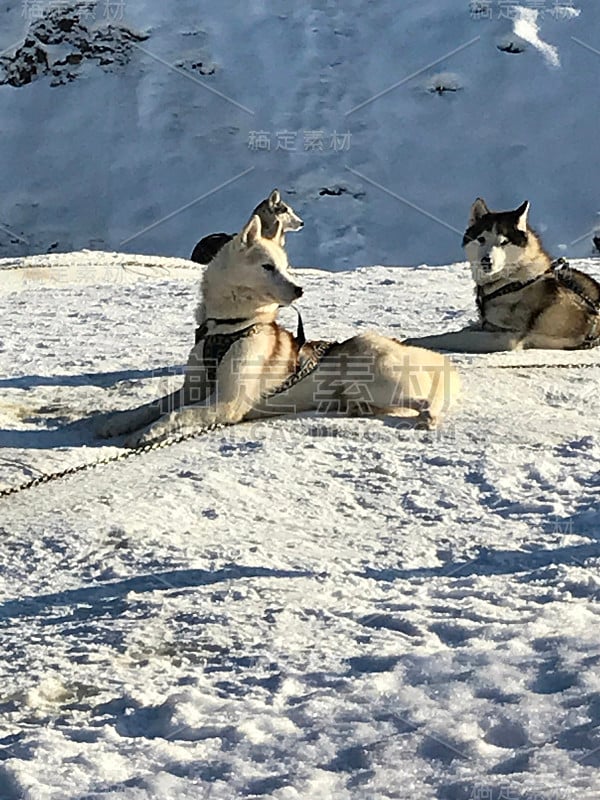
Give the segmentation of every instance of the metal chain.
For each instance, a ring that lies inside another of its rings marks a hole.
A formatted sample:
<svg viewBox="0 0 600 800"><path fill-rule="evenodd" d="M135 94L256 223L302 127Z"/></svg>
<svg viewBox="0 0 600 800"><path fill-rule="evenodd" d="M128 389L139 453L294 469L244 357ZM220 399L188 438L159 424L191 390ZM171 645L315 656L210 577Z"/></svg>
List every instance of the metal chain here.
<svg viewBox="0 0 600 800"><path fill-rule="evenodd" d="M144 455L155 450L166 448L195 438L218 429L229 426L234 423L212 423L212 424L192 432L150 442L142 446L103 459L74 466L58 472L45 474L19 485L0 490L0 499L18 494L30 489L108 464L124 461L136 456ZM280 386L265 395L265 399L284 392L309 375L318 365L320 361L329 351L334 343L328 342L317 342L314 347L314 351L301 369L294 373Z"/></svg>
<svg viewBox="0 0 600 800"><path fill-rule="evenodd" d="M108 464L124 461L134 457L144 455L150 452L173 446L227 426L227 423L214 423L208 426L189 433L182 434L173 437L149 442L143 446L131 449L103 459L74 466L61 471L45 474L19 485L0 490L0 499L20 493L30 489Z"/></svg>
<svg viewBox="0 0 600 800"><path fill-rule="evenodd" d="M477 365L458 364L459 368L469 370L496 369L544 369L548 368L559 369L577 369L594 368L600 366L600 361L596 363L590 362L579 364L551 363L515 364L499 364Z"/></svg>
<svg viewBox="0 0 600 800"><path fill-rule="evenodd" d="M208 433L228 426L233 423L214 423L195 431L160 440L152 441L140 447L134 448L103 459L74 466L61 471L45 474L24 483L0 491L0 499L18 494L27 490L105 465L120 462L158 450L173 446L182 442L194 439ZM334 344L330 342L319 342L312 357L301 370L293 375L280 387L268 396L272 396L285 391L311 373L319 362ZM564 369L587 368L600 366L594 362L583 364L531 364L525 365L513 364L469 365L459 365L461 369L540 369L551 368Z"/></svg>

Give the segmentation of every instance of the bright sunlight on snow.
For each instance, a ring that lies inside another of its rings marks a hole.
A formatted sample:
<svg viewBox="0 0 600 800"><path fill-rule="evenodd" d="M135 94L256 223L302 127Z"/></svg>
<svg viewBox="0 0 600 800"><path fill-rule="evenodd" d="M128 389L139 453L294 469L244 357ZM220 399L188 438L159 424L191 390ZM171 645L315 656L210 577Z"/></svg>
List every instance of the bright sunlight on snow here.
<svg viewBox="0 0 600 800"><path fill-rule="evenodd" d="M456 330L477 320L473 281L461 245L472 202L482 196L492 209L516 209L529 199L531 220L550 254L600 280L600 176L598 170L598 86L600 78L600 3L596 0L392 0L207 2L203 0L0 0L0 654L0 800L596 800L600 795L600 350L524 350L480 355L452 354L463 384L459 401L436 430L406 430L389 418L305 414L234 425L142 454L97 436L97 415L141 405L178 388L196 331L194 313L204 267L187 260L201 236L241 230L252 208L276 187L305 222L303 230L286 234L285 246L304 294L298 301L309 339L343 339L372 329L399 340ZM293 332L299 320L285 307L279 320ZM598 322L597 302L580 296L588 316ZM46 475L91 467L43 484ZM41 484L8 495L7 490L36 480Z"/></svg>

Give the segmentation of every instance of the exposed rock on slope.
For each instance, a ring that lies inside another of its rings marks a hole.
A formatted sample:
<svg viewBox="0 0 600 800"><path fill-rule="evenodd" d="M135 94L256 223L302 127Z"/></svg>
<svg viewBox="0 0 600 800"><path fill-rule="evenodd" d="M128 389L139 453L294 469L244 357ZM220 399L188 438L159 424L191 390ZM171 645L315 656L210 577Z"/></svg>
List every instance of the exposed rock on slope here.
<svg viewBox="0 0 600 800"><path fill-rule="evenodd" d="M131 58L133 43L143 41L148 38L117 25L97 25L89 8L74 5L69 7L49 8L41 18L33 21L22 45L11 55L0 57L0 85L7 84L16 87L24 86L43 76L49 76L51 85L57 86L74 80L80 76L84 62L92 62L109 72L115 67L125 65Z"/></svg>

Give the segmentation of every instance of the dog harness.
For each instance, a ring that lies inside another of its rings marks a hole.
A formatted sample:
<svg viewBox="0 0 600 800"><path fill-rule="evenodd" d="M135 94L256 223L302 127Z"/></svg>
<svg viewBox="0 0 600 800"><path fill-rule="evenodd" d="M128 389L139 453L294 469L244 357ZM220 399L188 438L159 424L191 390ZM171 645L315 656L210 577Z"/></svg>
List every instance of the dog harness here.
<svg viewBox="0 0 600 800"><path fill-rule="evenodd" d="M202 359L207 371L207 384L212 387L216 385L218 368L230 348L238 341L254 334L262 327L264 323L256 323L229 333L209 333L208 321L223 325L239 324L248 320L241 318L229 318L225 319L209 318L196 331L196 343L204 342ZM289 389L311 374L319 365L321 361L337 343L323 340L306 342L303 323L300 313L296 308L298 315L298 332L295 338L299 348L299 360L297 369L278 387L267 394L262 399L272 397Z"/></svg>
<svg viewBox="0 0 600 800"><path fill-rule="evenodd" d="M557 282L578 296L584 303L593 316L589 330L583 342L577 349L588 349L600 345L600 305L586 294L580 285L572 278L567 260L561 257L552 262L548 270L541 274L527 281L518 281L512 282L488 294L483 291L483 287L478 286L476 293L476 304L481 319L485 320L485 305L492 300L521 290L533 284L550 276L554 277Z"/></svg>
<svg viewBox="0 0 600 800"><path fill-rule="evenodd" d="M229 333L208 333L208 320L196 330L196 346L199 342L204 341L202 360L207 372L207 382L210 387L216 386L218 368L224 357L231 347L238 341L254 334L262 326L258 324L253 324ZM247 321L243 319L234 319L218 320L209 320L223 324L234 324Z"/></svg>
<svg viewBox="0 0 600 800"><path fill-rule="evenodd" d="M207 337L209 329L208 322L212 322L223 325L236 325L248 321L247 318L208 318L203 324L196 329L195 334L195 344ZM292 306L293 310L298 314L298 323L296 337L296 341L301 349L306 342L306 340L303 322L300 312L295 306ZM225 335L221 334L220 336L236 336L239 331L235 331L230 334Z"/></svg>
<svg viewBox="0 0 600 800"><path fill-rule="evenodd" d="M582 288L572 276L572 272L567 260L562 257L552 263L550 269L560 283L578 295L588 307L590 311L596 315L600 314L600 307L597 301L589 297Z"/></svg>

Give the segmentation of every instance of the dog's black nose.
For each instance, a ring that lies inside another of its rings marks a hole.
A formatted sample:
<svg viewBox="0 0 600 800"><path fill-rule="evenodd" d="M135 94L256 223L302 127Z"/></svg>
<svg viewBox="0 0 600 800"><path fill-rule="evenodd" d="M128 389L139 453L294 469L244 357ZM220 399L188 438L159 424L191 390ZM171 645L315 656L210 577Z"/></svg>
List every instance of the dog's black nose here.
<svg viewBox="0 0 600 800"><path fill-rule="evenodd" d="M483 257L482 256L481 263L483 266L490 266L491 264L491 256L487 255Z"/></svg>
<svg viewBox="0 0 600 800"><path fill-rule="evenodd" d="M300 223L299 227L302 228L304 225L304 221L300 221Z"/></svg>
<svg viewBox="0 0 600 800"><path fill-rule="evenodd" d="M303 290L301 287L297 286L295 288L295 294L296 298L300 298L303 294Z"/></svg>

